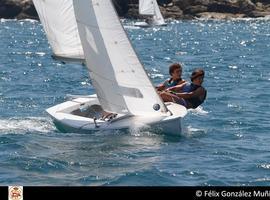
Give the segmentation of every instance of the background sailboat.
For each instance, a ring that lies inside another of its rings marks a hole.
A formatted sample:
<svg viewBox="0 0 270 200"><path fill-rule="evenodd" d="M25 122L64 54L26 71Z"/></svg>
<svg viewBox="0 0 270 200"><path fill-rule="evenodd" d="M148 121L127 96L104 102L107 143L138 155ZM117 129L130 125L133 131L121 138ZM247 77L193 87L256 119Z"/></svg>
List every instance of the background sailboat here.
<svg viewBox="0 0 270 200"><path fill-rule="evenodd" d="M136 21L135 26L147 27L152 26L162 26L166 25L165 21L162 15L157 2L156 0L139 0L139 14L147 17L146 21L141 22L137 22Z"/></svg>
<svg viewBox="0 0 270 200"><path fill-rule="evenodd" d="M53 52L53 57L60 60L65 62L68 61L83 62L84 56L82 47L75 18L73 4L73 0L33 0L34 5L36 9L45 32L48 40Z"/></svg>
<svg viewBox="0 0 270 200"><path fill-rule="evenodd" d="M88 69L91 80L97 94L89 97L79 98L60 104L46 110L52 117L57 127L63 131L81 131L86 132L99 130L122 129L128 129L130 126L141 127L149 126L171 134L177 134L181 133L181 118L185 116L187 112L185 107L174 103L167 103L166 106L157 93L138 58L126 34L110 0L73 0L74 5L75 15L78 25L78 29L86 59L86 65Z"/></svg>

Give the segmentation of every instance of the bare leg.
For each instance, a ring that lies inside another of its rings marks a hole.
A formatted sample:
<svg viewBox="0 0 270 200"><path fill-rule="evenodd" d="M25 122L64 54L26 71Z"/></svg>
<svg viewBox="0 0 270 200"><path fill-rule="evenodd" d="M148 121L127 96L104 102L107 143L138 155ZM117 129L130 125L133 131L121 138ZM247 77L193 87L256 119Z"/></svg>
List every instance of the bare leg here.
<svg viewBox="0 0 270 200"><path fill-rule="evenodd" d="M164 102L173 102L184 106L187 107L187 104L185 100L181 98L174 94L167 92L162 92L158 94L160 95Z"/></svg>
<svg viewBox="0 0 270 200"><path fill-rule="evenodd" d="M105 120L107 118L108 119L116 117L117 114L104 111L102 113L102 119Z"/></svg>

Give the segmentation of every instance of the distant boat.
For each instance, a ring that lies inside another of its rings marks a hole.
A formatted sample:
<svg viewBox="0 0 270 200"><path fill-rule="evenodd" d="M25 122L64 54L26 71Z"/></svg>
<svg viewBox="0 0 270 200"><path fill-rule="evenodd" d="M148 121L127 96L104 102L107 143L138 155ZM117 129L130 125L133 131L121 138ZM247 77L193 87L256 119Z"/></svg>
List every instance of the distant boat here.
<svg viewBox="0 0 270 200"><path fill-rule="evenodd" d="M147 16L147 18L145 21L137 22L133 25L142 27L159 26L163 26L167 25L162 15L157 2L156 0L139 0L139 14L142 15Z"/></svg>
<svg viewBox="0 0 270 200"><path fill-rule="evenodd" d="M153 130L153 132L160 132L168 134L177 135L181 134L182 129L181 122L182 118L188 113L185 107L172 102L164 103L156 91L141 63L138 58L120 21L114 8L111 0L73 0L74 5L75 15L82 44L91 81L96 92L96 95L79 97L52 107L46 110L53 119L55 124L58 129L64 132L81 132L90 133L95 131L114 130L125 130L131 128L145 128Z"/></svg>
<svg viewBox="0 0 270 200"><path fill-rule="evenodd" d="M60 60L64 62L83 62L84 56L82 47L79 35L76 21L74 13L73 2L72 0L33 0L34 5L36 9L45 32L48 40L53 52L52 57L56 59Z"/></svg>

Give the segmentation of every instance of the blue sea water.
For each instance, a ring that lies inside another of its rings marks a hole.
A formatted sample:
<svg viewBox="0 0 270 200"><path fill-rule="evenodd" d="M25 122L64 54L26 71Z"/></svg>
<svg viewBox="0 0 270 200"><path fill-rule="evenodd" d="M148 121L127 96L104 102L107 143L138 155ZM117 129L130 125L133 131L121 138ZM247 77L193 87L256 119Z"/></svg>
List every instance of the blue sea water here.
<svg viewBox="0 0 270 200"><path fill-rule="evenodd" d="M168 76L168 66L174 62L184 63L183 77L188 80L192 70L197 67L202 67L206 73L204 84L208 91L207 101L198 109L189 112L184 121L184 133L179 137L170 137L149 132L132 131L128 133L114 132L99 132L92 134L60 133L44 110L66 100L68 94L93 94L94 92L88 77L87 70L79 64L63 64L51 58L51 51L40 22L29 20L2 20L0 22L0 185L60 185L64 186L103 185L150 186L251 185L270 185L270 137L269 133L270 109L269 105L270 91L270 20L208 21L171 21L167 27L143 29L132 27L130 21L125 22L127 31L132 43L154 84L164 81Z"/></svg>

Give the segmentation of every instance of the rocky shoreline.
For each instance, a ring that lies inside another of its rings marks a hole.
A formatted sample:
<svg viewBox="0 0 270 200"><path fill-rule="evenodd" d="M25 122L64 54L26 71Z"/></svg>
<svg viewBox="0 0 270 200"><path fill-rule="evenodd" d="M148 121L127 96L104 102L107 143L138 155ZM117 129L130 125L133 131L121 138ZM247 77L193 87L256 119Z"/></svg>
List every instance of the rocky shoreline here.
<svg viewBox="0 0 270 200"><path fill-rule="evenodd" d="M253 18L270 16L270 0L158 0L159 5L164 18L181 19L195 19L199 18L208 19L221 19L244 18ZM0 0L0 18L17 19L23 19L27 18L34 19L38 19L38 16L34 6L33 5L32 0ZM143 17L138 14L138 0L113 0L115 6L118 13L121 17L137 19Z"/></svg>

